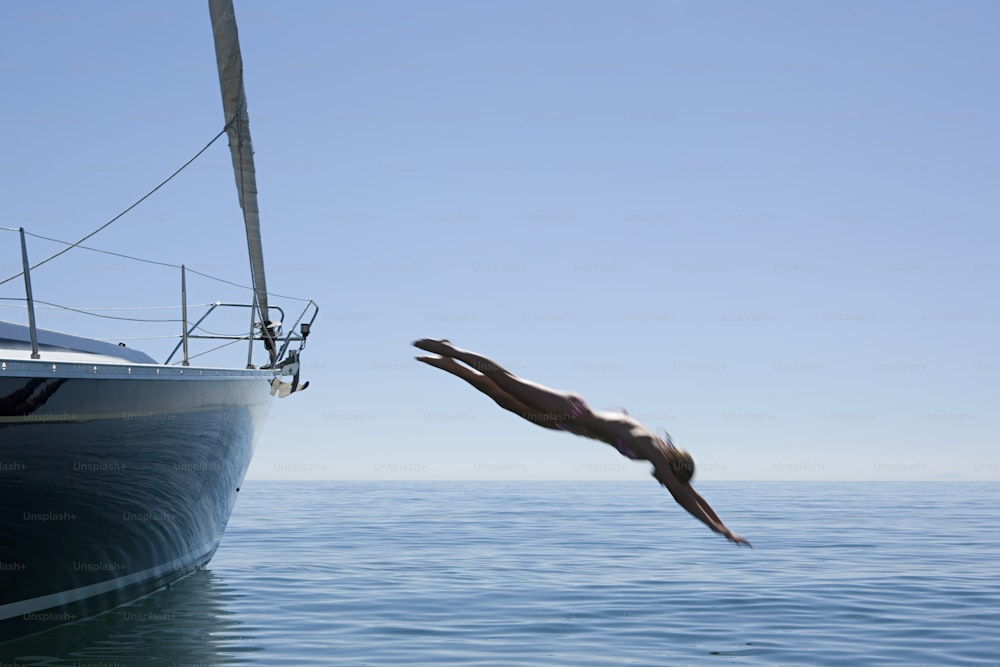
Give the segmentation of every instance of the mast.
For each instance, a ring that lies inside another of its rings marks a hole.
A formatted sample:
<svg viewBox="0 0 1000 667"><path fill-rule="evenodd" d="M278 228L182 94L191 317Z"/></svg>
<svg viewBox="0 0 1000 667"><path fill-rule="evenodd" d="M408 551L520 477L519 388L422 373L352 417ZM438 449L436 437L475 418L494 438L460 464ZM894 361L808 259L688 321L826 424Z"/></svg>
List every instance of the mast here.
<svg viewBox="0 0 1000 667"><path fill-rule="evenodd" d="M262 334L273 364L275 360L275 349L272 331L269 327L267 293L260 230L256 180L243 75L243 67L232 0L209 0L209 7L212 23L222 99L237 188L244 218L256 307L262 324Z"/></svg>

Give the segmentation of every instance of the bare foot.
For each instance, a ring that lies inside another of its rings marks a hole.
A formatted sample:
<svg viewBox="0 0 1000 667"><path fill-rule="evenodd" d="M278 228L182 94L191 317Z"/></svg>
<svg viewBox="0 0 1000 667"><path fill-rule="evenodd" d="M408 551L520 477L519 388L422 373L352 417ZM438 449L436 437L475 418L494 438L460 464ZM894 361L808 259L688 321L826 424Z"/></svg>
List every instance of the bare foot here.
<svg viewBox="0 0 1000 667"><path fill-rule="evenodd" d="M413 342L413 345L419 349L444 356L449 356L455 349L447 339L436 340L425 338Z"/></svg>
<svg viewBox="0 0 1000 667"><path fill-rule="evenodd" d="M444 370L452 372L462 371L477 375L482 375L477 372L460 364L450 357L430 356L416 356L416 360L438 368Z"/></svg>

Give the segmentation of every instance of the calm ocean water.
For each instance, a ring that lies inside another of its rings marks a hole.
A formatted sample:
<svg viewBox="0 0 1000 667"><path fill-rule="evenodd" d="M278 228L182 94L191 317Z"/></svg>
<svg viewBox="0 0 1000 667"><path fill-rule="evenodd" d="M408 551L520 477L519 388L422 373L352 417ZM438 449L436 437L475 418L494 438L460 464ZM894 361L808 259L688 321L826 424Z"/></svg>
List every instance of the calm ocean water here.
<svg viewBox="0 0 1000 667"><path fill-rule="evenodd" d="M1000 665L1000 483L701 483L699 490L734 530L754 541L754 550L733 546L683 513L664 491L651 482L247 482L222 545L210 566L168 589L99 617L0 647L0 667L31 665L83 667L137 665L475 665Z"/></svg>

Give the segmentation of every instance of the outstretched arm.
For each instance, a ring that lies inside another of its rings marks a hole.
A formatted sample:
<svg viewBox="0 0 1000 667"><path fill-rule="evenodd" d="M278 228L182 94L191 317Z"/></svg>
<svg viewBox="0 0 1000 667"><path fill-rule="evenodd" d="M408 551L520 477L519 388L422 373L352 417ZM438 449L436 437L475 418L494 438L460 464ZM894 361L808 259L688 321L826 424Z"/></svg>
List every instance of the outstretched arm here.
<svg viewBox="0 0 1000 667"><path fill-rule="evenodd" d="M704 499L694 491L690 484L681 483L669 472L669 468L663 468L657 466L653 475L671 494L677 503L693 516L701 521L713 531L722 535L736 544L743 544L753 547L749 541L733 533L723 523Z"/></svg>

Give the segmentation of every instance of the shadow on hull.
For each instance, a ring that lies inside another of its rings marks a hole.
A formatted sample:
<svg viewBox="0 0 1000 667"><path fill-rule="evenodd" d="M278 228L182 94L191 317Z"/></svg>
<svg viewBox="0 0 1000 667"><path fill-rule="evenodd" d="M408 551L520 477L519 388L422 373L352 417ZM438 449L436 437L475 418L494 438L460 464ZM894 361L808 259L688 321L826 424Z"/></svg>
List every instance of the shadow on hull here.
<svg viewBox="0 0 1000 667"><path fill-rule="evenodd" d="M206 379L66 379L36 383L30 378L0 377L0 507L0 642L94 615L147 594L207 564L218 547L244 477L269 403L267 379L244 372L237 376ZM34 390L26 397L17 395L30 385ZM45 400L36 405L30 402L44 395ZM2 402L13 394L18 400Z"/></svg>

